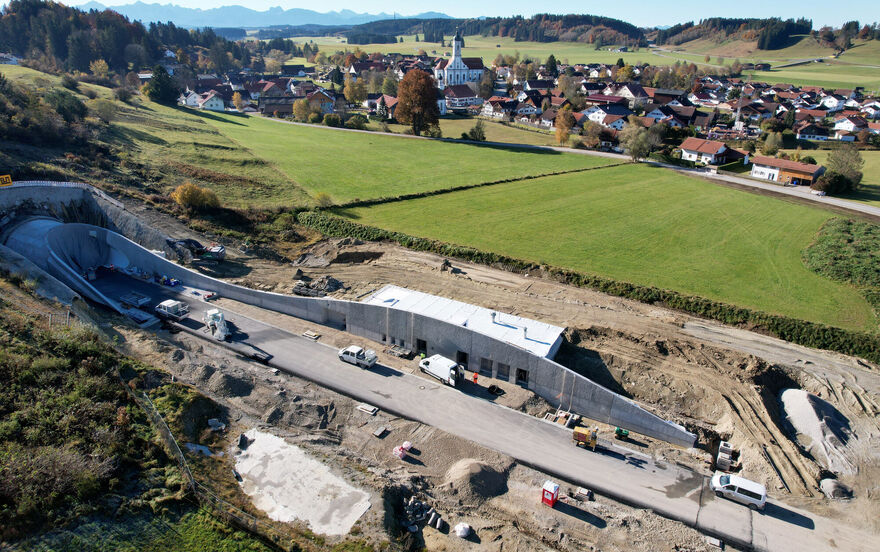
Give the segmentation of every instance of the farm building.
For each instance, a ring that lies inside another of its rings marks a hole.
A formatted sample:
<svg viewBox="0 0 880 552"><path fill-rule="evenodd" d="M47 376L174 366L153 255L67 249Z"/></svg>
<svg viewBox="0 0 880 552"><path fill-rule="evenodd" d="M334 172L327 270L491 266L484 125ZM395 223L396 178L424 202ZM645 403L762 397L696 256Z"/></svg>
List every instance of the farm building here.
<svg viewBox="0 0 880 552"><path fill-rule="evenodd" d="M754 156L752 160L751 176L785 184L802 185L810 185L820 176L824 173L825 168L820 165L814 165L781 159L759 156Z"/></svg>

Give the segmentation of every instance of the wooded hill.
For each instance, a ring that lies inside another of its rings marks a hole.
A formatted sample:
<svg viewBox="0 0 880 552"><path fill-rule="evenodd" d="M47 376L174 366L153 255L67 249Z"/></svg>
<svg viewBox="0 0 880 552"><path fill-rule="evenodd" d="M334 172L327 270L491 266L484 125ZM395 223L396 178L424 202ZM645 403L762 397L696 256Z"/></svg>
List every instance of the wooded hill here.
<svg viewBox="0 0 880 552"><path fill-rule="evenodd" d="M808 34L812 31L812 21L804 18L783 20L778 18L762 19L753 19L710 18L702 20L697 24L689 22L658 30L655 39L657 45L678 45L698 39L709 39L715 41L734 40L757 41L759 50L772 50L784 48L791 45L803 35Z"/></svg>

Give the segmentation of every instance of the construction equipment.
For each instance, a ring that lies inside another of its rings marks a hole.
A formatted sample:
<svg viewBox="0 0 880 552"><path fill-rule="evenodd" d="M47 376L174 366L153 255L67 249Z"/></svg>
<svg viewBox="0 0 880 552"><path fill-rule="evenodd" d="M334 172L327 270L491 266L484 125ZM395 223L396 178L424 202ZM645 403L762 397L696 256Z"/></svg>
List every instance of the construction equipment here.
<svg viewBox="0 0 880 552"><path fill-rule="evenodd" d="M579 426L574 428L573 433L573 440L576 446L582 446L585 448L589 448L594 451L596 450L598 443L598 427L590 428Z"/></svg>
<svg viewBox="0 0 880 552"><path fill-rule="evenodd" d="M216 308L207 310L203 318L203 321L211 334L216 340L221 341L227 340L230 334L223 312Z"/></svg>
<svg viewBox="0 0 880 552"><path fill-rule="evenodd" d="M218 243L212 243L206 247L196 240L192 239L183 239L175 240L170 238L165 241L169 247L179 254L184 250L188 250L193 257L204 260L212 260L221 261L225 259L226 255L226 250L224 246Z"/></svg>
<svg viewBox="0 0 880 552"><path fill-rule="evenodd" d="M616 427L615 430L615 438L619 440L627 440L629 436L629 430L618 427Z"/></svg>

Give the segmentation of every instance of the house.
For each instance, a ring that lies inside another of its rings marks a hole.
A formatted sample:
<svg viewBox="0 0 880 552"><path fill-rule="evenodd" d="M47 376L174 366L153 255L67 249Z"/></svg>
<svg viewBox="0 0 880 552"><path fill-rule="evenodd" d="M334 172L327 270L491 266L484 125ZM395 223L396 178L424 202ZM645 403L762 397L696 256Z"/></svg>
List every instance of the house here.
<svg viewBox="0 0 880 552"><path fill-rule="evenodd" d="M657 88L649 87L644 87L643 89L650 99L652 103L663 105L669 104L680 105L689 105L689 102L686 97L687 93L683 90Z"/></svg>
<svg viewBox="0 0 880 552"><path fill-rule="evenodd" d="M622 115L606 115L600 123L603 127L610 128L619 131L623 129L627 121L626 117Z"/></svg>
<svg viewBox="0 0 880 552"><path fill-rule="evenodd" d="M222 98L216 92L212 90L201 96L197 104L198 109L202 109L212 111L225 111L225 103Z"/></svg>
<svg viewBox="0 0 880 552"><path fill-rule="evenodd" d="M481 58L463 58L461 55L461 50L463 46L463 41L458 30L453 40L453 49L452 58L448 60L442 60L437 63L434 68L434 76L437 82L438 88L442 90L445 86L480 82L485 72L485 69Z"/></svg>
<svg viewBox="0 0 880 552"><path fill-rule="evenodd" d="M845 131L856 135L859 132L868 128L868 124L866 120L859 116L845 116L847 117L842 117L835 120L834 131Z"/></svg>
<svg viewBox="0 0 880 552"><path fill-rule="evenodd" d="M632 112L625 106L617 104L610 104L612 105L596 106L592 106L582 112L587 116L588 120L601 125L607 116L612 115L618 115L627 118Z"/></svg>
<svg viewBox="0 0 880 552"><path fill-rule="evenodd" d="M520 104L515 100L508 98L503 98L493 97L483 104L481 115L498 119L503 119L509 117ZM531 109L535 109L533 105Z"/></svg>
<svg viewBox="0 0 880 552"><path fill-rule="evenodd" d="M20 58L12 54L8 53L0 53L0 65L6 64L7 65L20 65Z"/></svg>
<svg viewBox="0 0 880 552"><path fill-rule="evenodd" d="M442 93L445 97L446 104L448 109L463 109L475 105L481 105L483 100L471 87L466 84L452 85L443 88Z"/></svg>
<svg viewBox="0 0 880 552"><path fill-rule="evenodd" d="M825 107L830 112L838 111L842 110L845 106L846 98L835 94L831 94L824 97L820 100L820 105Z"/></svg>
<svg viewBox="0 0 880 552"><path fill-rule="evenodd" d="M305 66L301 64L282 64L281 75L283 77L304 77L308 74ZM314 69L311 70L314 72Z"/></svg>
<svg viewBox="0 0 880 552"><path fill-rule="evenodd" d="M324 114L334 113L335 100L330 93L323 89L320 88L308 94L305 97L312 109Z"/></svg>
<svg viewBox="0 0 880 552"><path fill-rule="evenodd" d="M198 108L201 97L200 95L193 91L188 90L179 97L178 104L193 108Z"/></svg>
<svg viewBox="0 0 880 552"><path fill-rule="evenodd" d="M795 126L794 130L796 134L796 138L799 140L804 140L825 141L829 139L828 131L824 128L814 123L806 121Z"/></svg>
<svg viewBox="0 0 880 552"><path fill-rule="evenodd" d="M623 84L610 84L601 92L605 95L622 97L627 100L631 108L648 101L649 97L644 88L637 84L629 83Z"/></svg>
<svg viewBox="0 0 880 552"><path fill-rule="evenodd" d="M691 137L687 137L680 146L682 153L682 159L684 160L708 164L722 164L726 162L727 158L726 154L728 150L727 146L722 142Z"/></svg>
<svg viewBox="0 0 880 552"><path fill-rule="evenodd" d="M365 62L355 62L349 67L348 72L355 80L359 77L363 76L363 74L370 71L375 72L384 73L387 68L386 64L378 61L369 61Z"/></svg>
<svg viewBox="0 0 880 552"><path fill-rule="evenodd" d="M545 90L549 91L556 87L555 86L552 80L526 80L523 88L525 91L534 90Z"/></svg>
<svg viewBox="0 0 880 552"><path fill-rule="evenodd" d="M752 177L764 179L785 184L800 185L810 185L825 172L825 166L807 164L788 160L759 156L755 156L751 158L752 166L750 173Z"/></svg>

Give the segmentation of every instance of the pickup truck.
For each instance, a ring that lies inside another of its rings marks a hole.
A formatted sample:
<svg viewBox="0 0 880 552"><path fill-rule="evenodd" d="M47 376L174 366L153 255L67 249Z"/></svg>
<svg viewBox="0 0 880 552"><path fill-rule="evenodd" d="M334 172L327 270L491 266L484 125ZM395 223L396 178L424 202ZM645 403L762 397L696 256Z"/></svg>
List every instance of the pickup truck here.
<svg viewBox="0 0 880 552"><path fill-rule="evenodd" d="M160 318L170 319L175 321L179 321L185 318L189 315L189 305L183 302L169 299L162 302L153 309Z"/></svg>
<svg viewBox="0 0 880 552"><path fill-rule="evenodd" d="M339 351L338 356L342 361L359 366L362 368L371 368L377 363L377 356L375 352L371 350L366 350L361 347L352 345Z"/></svg>

